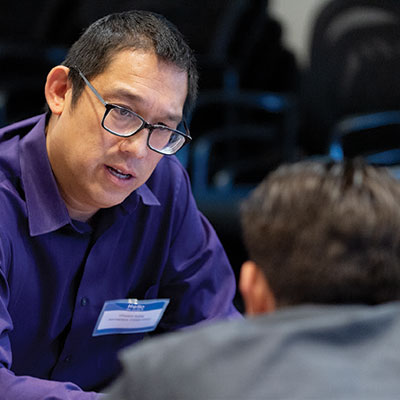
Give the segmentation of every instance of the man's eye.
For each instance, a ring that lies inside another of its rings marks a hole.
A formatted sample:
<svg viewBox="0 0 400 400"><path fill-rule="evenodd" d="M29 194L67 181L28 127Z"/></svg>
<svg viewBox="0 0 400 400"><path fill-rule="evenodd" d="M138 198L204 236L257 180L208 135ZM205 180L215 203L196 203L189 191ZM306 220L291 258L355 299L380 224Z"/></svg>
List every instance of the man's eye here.
<svg viewBox="0 0 400 400"><path fill-rule="evenodd" d="M159 122L153 125L160 127L161 128L174 129L172 128L166 124L162 122Z"/></svg>
<svg viewBox="0 0 400 400"><path fill-rule="evenodd" d="M117 110L120 116L123 117L130 117L132 116L131 112L125 109L121 108L117 108Z"/></svg>

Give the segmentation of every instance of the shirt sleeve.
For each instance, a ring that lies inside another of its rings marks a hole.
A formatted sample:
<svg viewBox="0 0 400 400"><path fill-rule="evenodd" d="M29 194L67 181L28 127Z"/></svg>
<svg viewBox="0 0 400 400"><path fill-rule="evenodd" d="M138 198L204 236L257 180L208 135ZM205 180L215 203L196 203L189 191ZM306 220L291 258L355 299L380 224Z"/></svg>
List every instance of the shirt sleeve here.
<svg viewBox="0 0 400 400"><path fill-rule="evenodd" d="M166 313L159 326L161 330L171 331L206 320L226 318L241 318L240 314L233 304L233 300L236 290L236 280L231 266L222 245L209 221L204 217L198 209L192 194L188 175L183 169L181 181L176 192L176 209L174 217L174 235L169 254L168 265L160 286L159 297L171 298Z"/></svg>
<svg viewBox="0 0 400 400"><path fill-rule="evenodd" d="M9 295L9 288L7 282L7 261L10 257L7 245L7 240L0 234L0 399L15 400L83 400L98 400L104 397L100 394L92 392L84 392L75 384L68 382L60 382L52 381L26 376L16 376L12 371L12 352L9 335L13 328L11 317L8 311Z"/></svg>

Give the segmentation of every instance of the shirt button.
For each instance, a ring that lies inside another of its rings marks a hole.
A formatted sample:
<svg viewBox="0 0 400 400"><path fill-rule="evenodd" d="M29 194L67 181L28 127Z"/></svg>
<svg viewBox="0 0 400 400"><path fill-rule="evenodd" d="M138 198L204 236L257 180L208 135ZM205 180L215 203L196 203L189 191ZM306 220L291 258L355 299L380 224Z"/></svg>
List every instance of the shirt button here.
<svg viewBox="0 0 400 400"><path fill-rule="evenodd" d="M69 363L71 360L71 356L69 355L65 357L64 361L65 363Z"/></svg>
<svg viewBox="0 0 400 400"><path fill-rule="evenodd" d="M89 300L87 297L83 297L81 300L81 304L82 306L86 306L88 304Z"/></svg>

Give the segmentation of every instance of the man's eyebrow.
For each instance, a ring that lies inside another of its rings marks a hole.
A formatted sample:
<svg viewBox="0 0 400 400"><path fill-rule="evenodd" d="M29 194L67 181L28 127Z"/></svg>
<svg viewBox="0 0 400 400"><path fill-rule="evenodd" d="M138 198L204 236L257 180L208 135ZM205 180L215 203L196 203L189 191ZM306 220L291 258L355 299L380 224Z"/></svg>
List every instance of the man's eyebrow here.
<svg viewBox="0 0 400 400"><path fill-rule="evenodd" d="M105 93L105 96L119 100L123 100L129 104L136 103L145 102L145 98L141 96L123 88L119 88L114 90L110 90L109 92ZM164 118L168 121L174 122L178 124L178 123L182 121L182 115L172 114L166 114ZM131 109L136 112L135 108ZM110 103L114 103L111 100ZM110 101L105 100L108 102Z"/></svg>

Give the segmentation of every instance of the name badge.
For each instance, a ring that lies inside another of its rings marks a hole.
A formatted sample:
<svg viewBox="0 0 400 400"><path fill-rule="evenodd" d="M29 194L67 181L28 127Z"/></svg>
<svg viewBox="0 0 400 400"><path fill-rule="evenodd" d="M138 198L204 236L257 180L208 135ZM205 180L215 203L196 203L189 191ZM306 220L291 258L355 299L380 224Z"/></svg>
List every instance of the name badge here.
<svg viewBox="0 0 400 400"><path fill-rule="evenodd" d="M153 331L158 324L169 302L169 299L140 300L134 299L120 299L118 300L106 301L103 306L92 335L95 336L111 334L126 334Z"/></svg>

